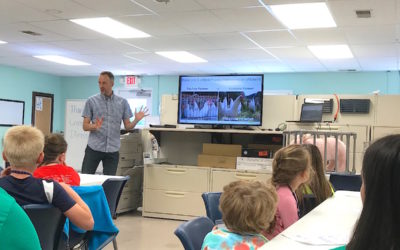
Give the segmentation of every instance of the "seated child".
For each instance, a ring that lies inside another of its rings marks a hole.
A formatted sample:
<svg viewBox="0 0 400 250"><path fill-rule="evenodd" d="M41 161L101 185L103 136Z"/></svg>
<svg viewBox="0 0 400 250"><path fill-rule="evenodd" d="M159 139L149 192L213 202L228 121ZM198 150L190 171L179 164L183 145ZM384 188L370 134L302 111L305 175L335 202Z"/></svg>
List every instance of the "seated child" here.
<svg viewBox="0 0 400 250"><path fill-rule="evenodd" d="M10 162L11 166L2 173L3 177L0 180L0 186L16 199L18 205L35 204L51 204L60 209L71 222L80 228L86 230L92 230L94 223L93 218L90 210L83 200L67 184L34 178L32 175L37 166L43 159L44 137L42 132L36 128L29 126L16 126L9 129L4 136L3 155L4 160Z"/></svg>
<svg viewBox="0 0 400 250"><path fill-rule="evenodd" d="M377 140L366 149L363 159L361 175L362 175L362 185L360 191L361 198L363 206L360 216L355 226L354 232L347 246L342 248L350 250L373 250L377 249L384 250L400 250L400 244L400 167L400 134L395 134L384 137Z"/></svg>
<svg viewBox="0 0 400 250"><path fill-rule="evenodd" d="M310 156L307 150L301 145L294 144L296 145L290 145L279 150L275 154L272 166L273 170L272 181L276 188L278 196L278 203L275 218L275 224L273 230L268 232L264 230L263 234L269 239L271 239L287 228L298 220L300 211L299 210L297 194L295 193L299 186L309 180L311 170L310 161Z"/></svg>
<svg viewBox="0 0 400 250"><path fill-rule="evenodd" d="M312 144L303 144L302 146L307 149L310 155L311 165L313 169L313 173L310 178L309 182L304 184L300 186L296 192L300 203L302 202L302 198L304 194L313 194L316 199L316 205L318 205L328 198L332 196L334 193L332 186L325 176L325 174L322 157L318 147Z"/></svg>
<svg viewBox="0 0 400 250"><path fill-rule="evenodd" d="M273 221L276 209L277 199L277 195L274 188L258 181L251 182L245 181L235 181L225 186L222 194L220 198L220 208L225 226L216 226L211 232L207 234L203 242L202 249L206 250L229 249L247 249L252 250L257 249L266 243L267 239L260 233L269 229L271 221Z"/></svg>
<svg viewBox="0 0 400 250"><path fill-rule="evenodd" d="M64 138L61 134L52 134L45 137L44 155L44 159L38 168L34 171L33 176L37 178L46 179L50 179L54 180L58 182L62 182L74 186L80 186L80 178L77 172L73 168L66 165L65 163L67 147L67 143Z"/></svg>

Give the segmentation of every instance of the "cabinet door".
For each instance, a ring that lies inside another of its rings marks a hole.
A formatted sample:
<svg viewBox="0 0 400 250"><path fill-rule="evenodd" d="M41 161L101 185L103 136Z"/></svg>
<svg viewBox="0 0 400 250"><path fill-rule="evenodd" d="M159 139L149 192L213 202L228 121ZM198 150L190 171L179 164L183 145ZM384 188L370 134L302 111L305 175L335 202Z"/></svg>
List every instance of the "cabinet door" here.
<svg viewBox="0 0 400 250"><path fill-rule="evenodd" d="M145 189L144 192L145 199L144 200L144 211L146 212L168 214L178 215L193 216L205 216L206 214L205 207L201 195L203 193L197 193L178 191L154 190L149 189Z"/></svg>
<svg viewBox="0 0 400 250"><path fill-rule="evenodd" d="M146 166L144 169L144 187L149 189L153 189L174 191L197 192L201 193L208 191L209 175L209 168L195 167L182 167L166 166L162 167L152 166Z"/></svg>
<svg viewBox="0 0 400 250"><path fill-rule="evenodd" d="M271 178L272 174L268 173L245 172L233 171L225 171L213 170L211 171L212 175L211 180L212 180L211 185L211 192L221 192L223 189L223 187L231 182L241 180L256 180L266 182Z"/></svg>

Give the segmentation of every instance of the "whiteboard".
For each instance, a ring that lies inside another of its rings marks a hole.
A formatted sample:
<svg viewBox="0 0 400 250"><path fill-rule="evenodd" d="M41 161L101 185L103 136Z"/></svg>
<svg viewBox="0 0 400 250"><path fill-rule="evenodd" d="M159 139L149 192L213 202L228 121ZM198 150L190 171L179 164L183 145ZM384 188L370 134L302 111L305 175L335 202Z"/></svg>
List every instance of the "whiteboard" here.
<svg viewBox="0 0 400 250"><path fill-rule="evenodd" d="M5 126L22 125L24 122L24 107L25 103L22 101L9 100L5 99L0 99L0 126Z"/></svg>
<svg viewBox="0 0 400 250"><path fill-rule="evenodd" d="M68 145L66 156L66 163L77 171L81 171L82 163L84 157L85 151L87 144L89 135L89 131L83 131L82 127L83 123L82 111L83 111L86 100L66 100L65 122L64 133L65 140L67 141ZM102 172L102 165L101 162L96 172Z"/></svg>

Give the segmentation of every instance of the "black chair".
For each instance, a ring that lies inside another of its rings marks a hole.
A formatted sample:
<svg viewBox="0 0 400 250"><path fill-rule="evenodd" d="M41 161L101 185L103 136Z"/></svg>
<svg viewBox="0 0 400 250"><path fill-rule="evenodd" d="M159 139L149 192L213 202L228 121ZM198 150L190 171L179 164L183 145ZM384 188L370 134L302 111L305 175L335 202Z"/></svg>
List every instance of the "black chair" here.
<svg viewBox="0 0 400 250"><path fill-rule="evenodd" d="M41 247L44 250L53 250L58 249L62 235L63 229L65 222L66 218L62 212L57 208L51 205L47 204L31 204L23 206L23 208L28 216L31 220L34 226L39 238Z"/></svg>
<svg viewBox="0 0 400 250"><path fill-rule="evenodd" d="M308 213L312 210L317 206L316 202L316 198L315 195L311 194L305 194L303 197L302 201L299 202L300 216L300 218L307 214Z"/></svg>
<svg viewBox="0 0 400 250"><path fill-rule="evenodd" d="M102 184L105 194L110 210L111 215L115 220L116 218L116 212L120 198L123 189L126 183L130 178L129 176L126 176L122 178L110 178L108 179ZM116 235L114 235L113 239L112 237L113 245L114 249L117 249ZM107 244L109 243L108 241ZM106 245L105 243L104 246Z"/></svg>
<svg viewBox="0 0 400 250"><path fill-rule="evenodd" d="M204 239L207 234L211 231L214 226L212 220L207 217L199 217L192 220L186 222L182 224L175 230L175 234L180 240L185 250L200 250Z"/></svg>
<svg viewBox="0 0 400 250"><path fill-rule="evenodd" d="M221 221L222 217L222 213L219 209L219 205L220 197L222 193L220 192L206 192L202 194L202 197L205 205L207 217L211 219L215 225L216 223L217 225L217 221Z"/></svg>
<svg viewBox="0 0 400 250"><path fill-rule="evenodd" d="M336 192L338 190L356 191L360 191L360 190L362 183L361 177L360 175L350 174L346 174L332 173L330 174L330 178L329 180L333 186Z"/></svg>

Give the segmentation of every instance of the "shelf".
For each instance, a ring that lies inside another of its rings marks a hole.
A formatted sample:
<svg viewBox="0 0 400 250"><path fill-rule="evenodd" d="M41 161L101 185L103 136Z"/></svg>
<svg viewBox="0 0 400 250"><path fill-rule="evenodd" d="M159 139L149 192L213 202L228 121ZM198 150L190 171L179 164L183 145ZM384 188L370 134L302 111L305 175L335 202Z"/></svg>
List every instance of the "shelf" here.
<svg viewBox="0 0 400 250"><path fill-rule="evenodd" d="M280 135L283 133L280 131L271 131L256 129L257 130L252 130L232 129L207 129L187 128L145 128L144 130L152 131L169 132L189 132L210 133L220 133L249 134L253 134Z"/></svg>

